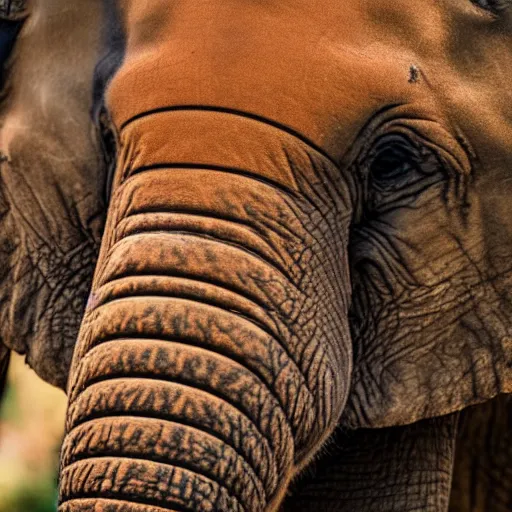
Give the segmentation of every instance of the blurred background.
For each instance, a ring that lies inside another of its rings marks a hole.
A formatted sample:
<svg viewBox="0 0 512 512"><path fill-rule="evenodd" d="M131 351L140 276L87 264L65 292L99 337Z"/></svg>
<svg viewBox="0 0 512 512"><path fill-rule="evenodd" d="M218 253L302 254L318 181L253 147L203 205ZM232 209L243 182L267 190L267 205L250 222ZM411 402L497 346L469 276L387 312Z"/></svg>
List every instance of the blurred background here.
<svg viewBox="0 0 512 512"><path fill-rule="evenodd" d="M8 388L0 410L0 512L56 512L56 483L59 449L63 435L66 398L63 392L45 383L31 370L25 365L23 356L12 355L11 359Z"/></svg>

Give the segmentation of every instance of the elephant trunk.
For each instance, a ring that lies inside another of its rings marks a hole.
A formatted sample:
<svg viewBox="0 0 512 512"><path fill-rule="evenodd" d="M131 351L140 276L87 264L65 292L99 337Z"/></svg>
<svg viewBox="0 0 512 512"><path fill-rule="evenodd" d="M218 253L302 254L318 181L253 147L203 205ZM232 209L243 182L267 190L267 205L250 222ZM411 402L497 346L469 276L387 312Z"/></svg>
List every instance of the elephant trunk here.
<svg viewBox="0 0 512 512"><path fill-rule="evenodd" d="M105 233L93 287L75 353L68 389L67 433L61 455L60 512L95 511L256 511L276 510L291 478L310 459L333 429L346 401L351 356L347 325L348 281L344 239L349 211L341 193L326 189L326 176L336 180L334 166L293 135L260 121L232 113L198 111L160 112L137 117L122 128L114 187Z"/></svg>

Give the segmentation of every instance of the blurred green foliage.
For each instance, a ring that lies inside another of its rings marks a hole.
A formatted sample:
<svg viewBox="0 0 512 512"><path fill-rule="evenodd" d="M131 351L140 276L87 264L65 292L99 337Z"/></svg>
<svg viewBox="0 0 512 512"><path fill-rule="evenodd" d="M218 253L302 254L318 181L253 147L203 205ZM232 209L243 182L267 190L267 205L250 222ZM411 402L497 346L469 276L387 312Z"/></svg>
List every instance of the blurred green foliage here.
<svg viewBox="0 0 512 512"><path fill-rule="evenodd" d="M0 408L0 512L55 512L57 499L57 480L58 452L63 433L64 416L66 403L64 394L41 381L34 373L25 366L22 358L14 356L9 371L9 383Z"/></svg>
<svg viewBox="0 0 512 512"><path fill-rule="evenodd" d="M4 502L0 507L1 512L56 512L57 493L56 488L56 479L52 478L47 478L51 475L42 476L41 482L34 482L29 486L21 485L13 490L11 494L7 496Z"/></svg>

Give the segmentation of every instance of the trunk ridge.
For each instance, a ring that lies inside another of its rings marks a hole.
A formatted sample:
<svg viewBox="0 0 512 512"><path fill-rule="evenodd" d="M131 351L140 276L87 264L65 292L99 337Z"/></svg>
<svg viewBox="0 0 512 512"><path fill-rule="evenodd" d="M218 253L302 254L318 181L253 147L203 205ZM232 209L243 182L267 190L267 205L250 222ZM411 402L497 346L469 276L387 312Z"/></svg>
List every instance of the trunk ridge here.
<svg viewBox="0 0 512 512"><path fill-rule="evenodd" d="M275 511L289 482L332 431L346 399L347 358L338 341L347 331L342 313L348 301L324 273L345 274L344 260L331 256L319 243L320 235L304 221L315 215L311 202L302 198L289 161L277 187L270 179L256 179L254 171L225 172L220 164L190 166L150 163L159 149L143 146L148 164L139 166L130 142L123 146L101 253L89 302L76 350L70 379L66 437L63 447L59 512L108 510L129 512L169 510L184 511Z"/></svg>

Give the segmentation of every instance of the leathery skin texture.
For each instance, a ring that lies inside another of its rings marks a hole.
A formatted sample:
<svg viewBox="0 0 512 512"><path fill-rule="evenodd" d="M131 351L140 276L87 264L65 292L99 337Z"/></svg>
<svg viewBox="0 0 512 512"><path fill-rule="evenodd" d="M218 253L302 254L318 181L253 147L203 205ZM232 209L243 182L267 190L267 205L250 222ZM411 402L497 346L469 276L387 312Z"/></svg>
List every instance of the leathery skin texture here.
<svg viewBox="0 0 512 512"><path fill-rule="evenodd" d="M512 408L510 395L502 395L482 405L469 408L461 414L453 483L451 497L451 505L450 510L454 512L484 512L488 511L499 512L506 512L512 509L512 495L509 484L512 480L512 465L510 464L512 448Z"/></svg>
<svg viewBox="0 0 512 512"><path fill-rule="evenodd" d="M355 431L343 432L339 430L333 435L326 455L317 463L312 465L293 486L291 497L284 502L283 512L315 512L321 510L327 512L346 512L358 510L377 512L384 510L397 511L420 510L424 512L447 510L452 482L452 470L458 417L457 413L443 417L424 420L411 425L373 430L362 429Z"/></svg>
<svg viewBox="0 0 512 512"><path fill-rule="evenodd" d="M128 123L120 132L118 167L104 243L78 346L68 414L68 434L62 453L62 510L75 510L74 497L104 496L135 501L142 494L146 501L194 510L263 510L279 500L288 483L331 433L346 402L351 364L347 292L348 268L345 249L351 200L331 161L292 134L258 120L233 113L181 109L144 115ZM149 450L150 460L140 461Z"/></svg>
<svg viewBox="0 0 512 512"><path fill-rule="evenodd" d="M3 346L26 356L26 362L45 381L65 389L74 346L90 288L101 240L106 209L102 194L104 169L98 138L90 114L92 99L92 78L101 47L102 9L100 0L87 1L87 10L79 0L71 8L65 0L36 1L22 9L20 0L0 3L0 31L11 38L13 24L20 25L17 38L10 54L4 46L5 59L1 73L0 147L0 337ZM3 22L11 26L6 33L2 27Z"/></svg>
<svg viewBox="0 0 512 512"><path fill-rule="evenodd" d="M462 62L448 51L460 32L482 15L473 4L419 2L413 9L404 2L365 4L289 1L270 6L267 2L154 2L125 1L118 4L118 18L126 39L124 54L104 93L104 106L116 144L116 166L102 246L68 384L70 402L62 458L59 512L87 510L274 511L294 503L292 480L318 455L337 425L356 428L394 427L448 414L510 388L509 292L510 268L501 258L510 248L508 225L494 222L498 211L510 211L478 164L490 151L487 139L492 137L495 180L510 164L508 112L492 94L484 108L458 84L472 83ZM359 505L369 510L378 495L380 510L446 510L456 430L453 419L373 437L375 465L395 475L391 496L361 477L367 494ZM407 476L411 453L422 459L422 476L432 483L421 488ZM340 498L332 510L350 508L350 481L334 486ZM504 36L488 36L503 63L511 61ZM341 451L343 474L360 471L349 451ZM468 122L467 111L486 122L485 146L480 129ZM415 47L401 49L419 34Z"/></svg>
<svg viewBox="0 0 512 512"><path fill-rule="evenodd" d="M512 391L512 213L511 0L242 1L238 0L31 0L22 26L5 55L0 116L0 264L0 383L11 349L27 354L27 361L42 377L68 391L67 435L62 448L59 512L245 511L309 510L394 512L472 510L509 504L512 485L503 485L497 499L489 498L495 478L507 477L507 452L498 458L510 404L499 395ZM469 499L465 488L479 480Z"/></svg>

